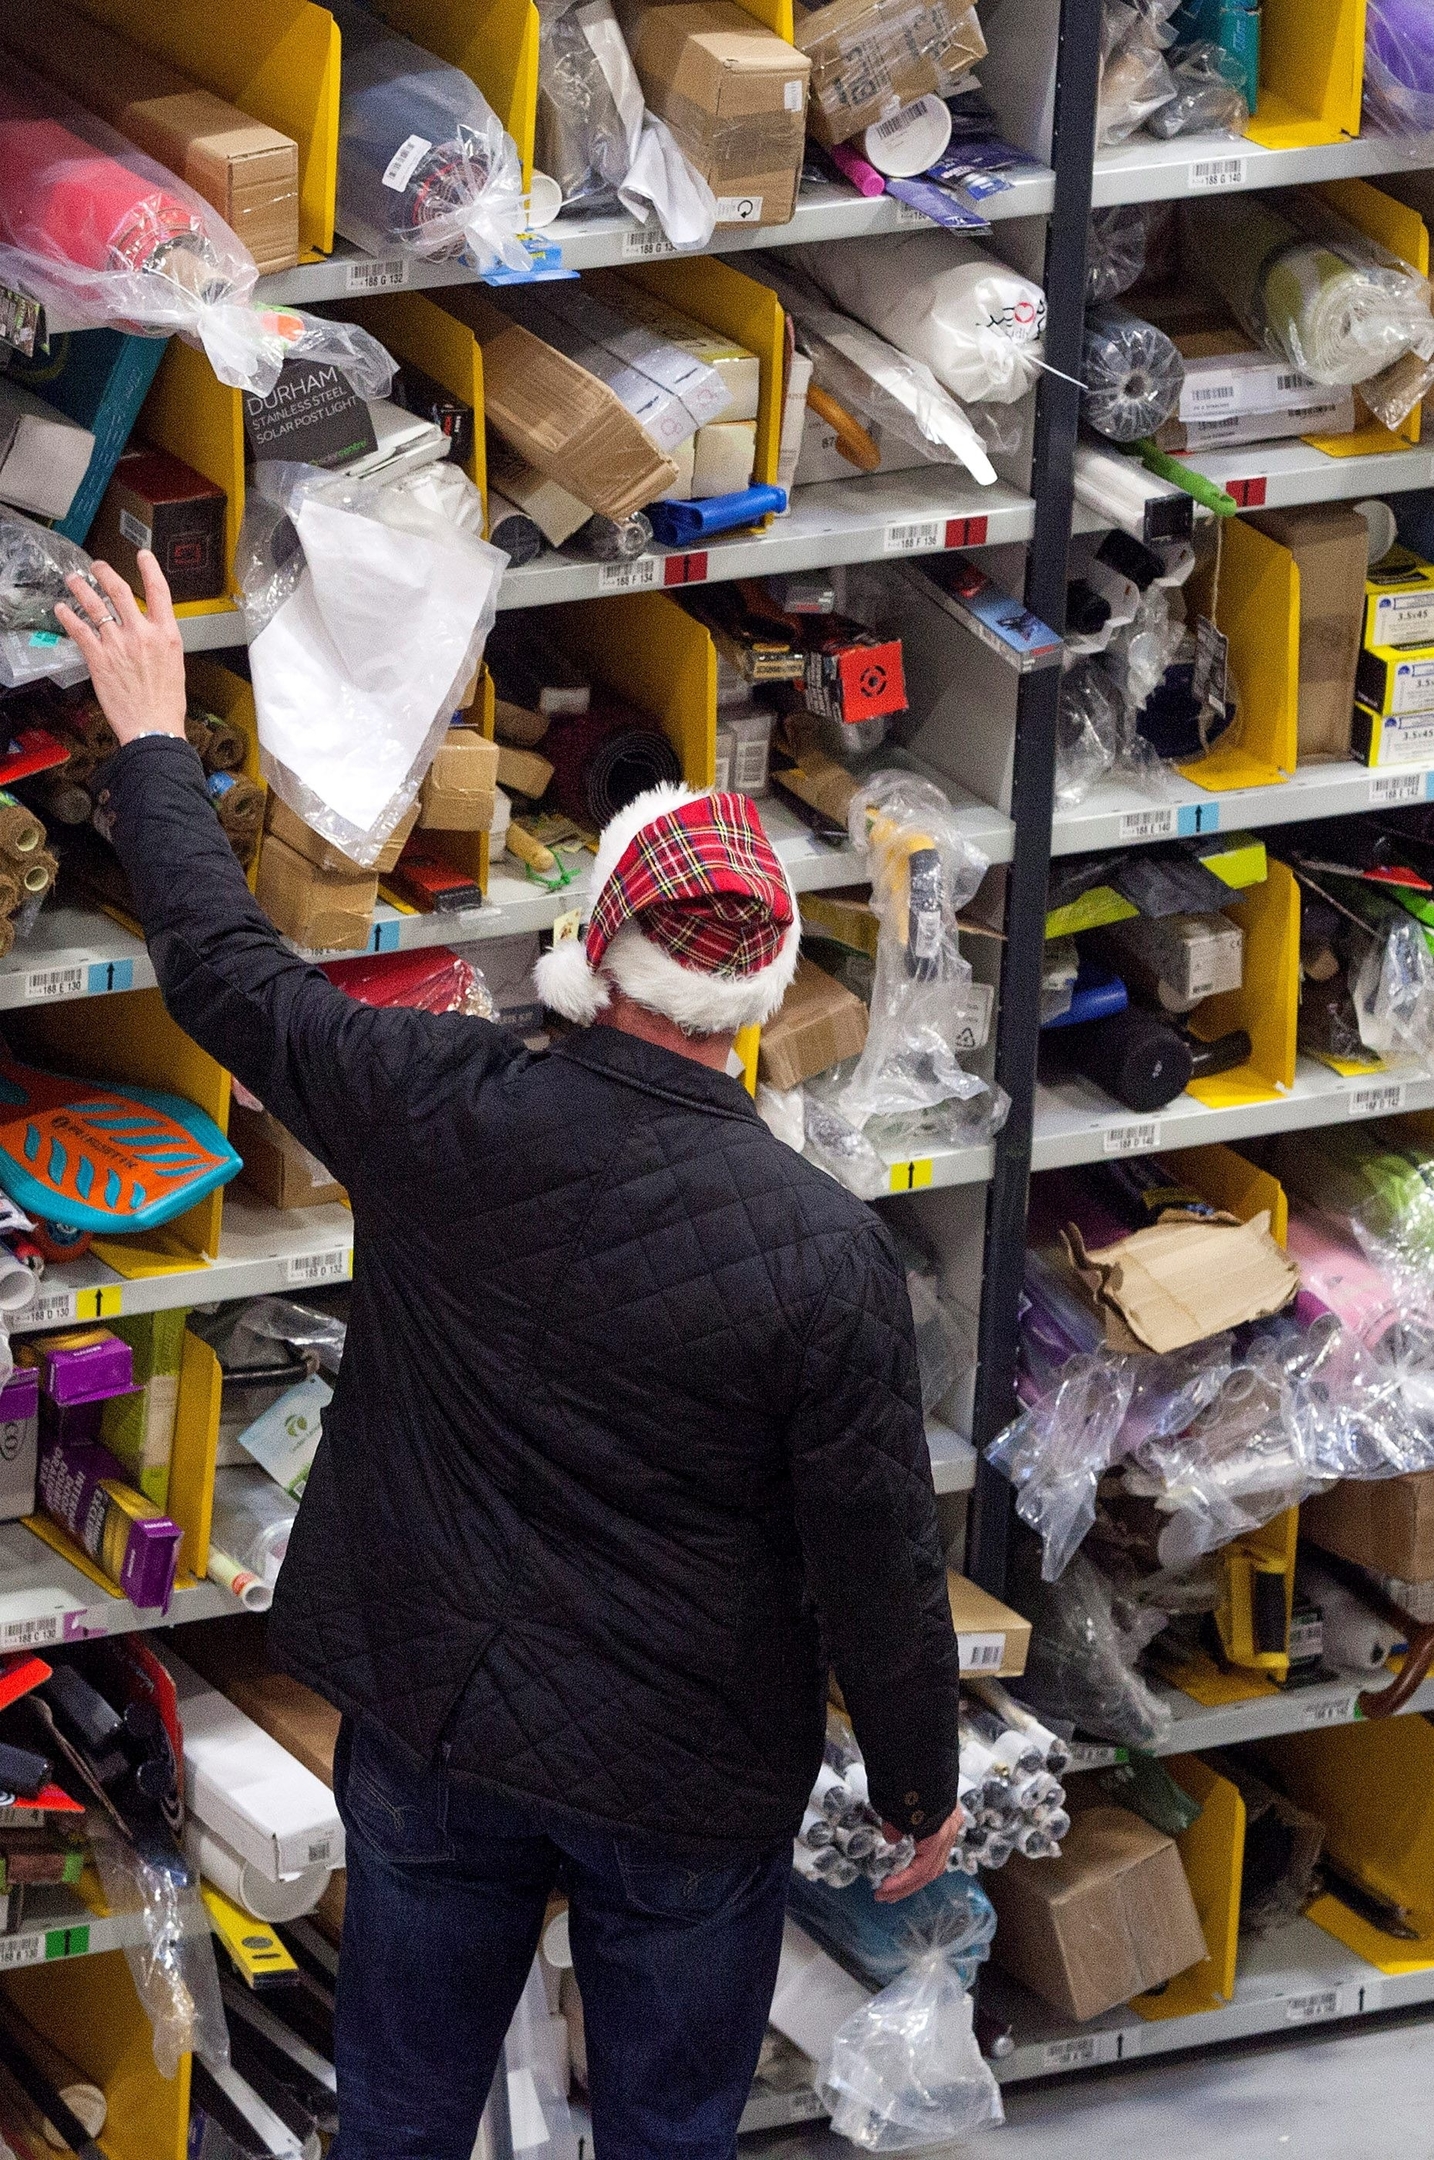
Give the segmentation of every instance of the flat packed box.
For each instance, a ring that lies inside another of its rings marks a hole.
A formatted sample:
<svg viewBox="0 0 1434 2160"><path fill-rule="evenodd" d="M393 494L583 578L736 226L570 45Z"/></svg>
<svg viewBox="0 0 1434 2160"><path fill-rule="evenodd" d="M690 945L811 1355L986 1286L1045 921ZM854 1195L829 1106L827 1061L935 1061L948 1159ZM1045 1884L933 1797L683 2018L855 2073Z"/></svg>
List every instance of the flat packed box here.
<svg viewBox="0 0 1434 2160"><path fill-rule="evenodd" d="M762 1027L759 1049L758 1078L780 1091L787 1091L863 1050L867 1039L869 1013L863 1001L804 956L778 1013Z"/></svg>
<svg viewBox="0 0 1434 2160"><path fill-rule="evenodd" d="M494 819L499 756L498 746L472 728L450 728L439 748L420 790L419 830L482 832L490 829Z"/></svg>
<svg viewBox="0 0 1434 2160"><path fill-rule="evenodd" d="M189 1664L303 1765L320 1782L331 1789L333 1758L340 1726L340 1712L302 1683L270 1668L265 1645L266 1624L247 1615L190 1626L183 1641Z"/></svg>
<svg viewBox="0 0 1434 2160"><path fill-rule="evenodd" d="M982 1878L998 1916L992 1959L1063 2016L1078 2021L1089 2020L1165 1983L1207 1957L1207 1945L1175 1842L1124 1808L1094 1808L1076 1815L1058 1859L1033 1861L1014 1855L1005 1868Z"/></svg>
<svg viewBox="0 0 1434 2160"><path fill-rule="evenodd" d="M1403 546L1395 546L1367 571L1363 641L1369 647L1434 642L1434 566Z"/></svg>
<svg viewBox="0 0 1434 2160"><path fill-rule="evenodd" d="M341 1867L344 1857L344 1831L330 1791L309 1769L226 1696L208 1684L181 1658L166 1648L160 1654L174 1680L183 1735L185 1802L189 1811L228 1846L273 1881L315 1866Z"/></svg>
<svg viewBox="0 0 1434 2160"><path fill-rule="evenodd" d="M377 894L377 873L356 870L351 864L343 872L321 867L308 861L271 831L266 833L261 847L255 897L280 932L308 951L349 951L365 947Z"/></svg>
<svg viewBox="0 0 1434 2160"><path fill-rule="evenodd" d="M42 518L59 519L68 515L89 467L94 448L93 434L18 383L0 374L0 501Z"/></svg>
<svg viewBox="0 0 1434 2160"><path fill-rule="evenodd" d="M1434 1472L1419 1472L1376 1481L1346 1480L1301 1506L1300 1530L1312 1543L1355 1564L1407 1583L1434 1583Z"/></svg>
<svg viewBox="0 0 1434 2160"><path fill-rule="evenodd" d="M235 1102L230 1109L229 1137L244 1161L237 1182L281 1210L346 1201L345 1189L289 1129L267 1111L254 1112Z"/></svg>
<svg viewBox="0 0 1434 2160"><path fill-rule="evenodd" d="M810 61L730 0L627 0L619 13L647 105L669 124L681 147L717 196L717 224L782 225L793 216L803 160Z"/></svg>
<svg viewBox="0 0 1434 2160"><path fill-rule="evenodd" d="M1291 551L1298 569L1300 606L1297 747L1299 762L1347 758L1349 751L1356 664L1359 658L1368 556L1368 522L1353 509L1333 503L1259 513L1248 520L1258 531Z"/></svg>
<svg viewBox="0 0 1434 2160"><path fill-rule="evenodd" d="M830 0L830 4L809 9L797 2L793 44L810 59L812 70L807 125L812 136L829 147L847 140L926 94L940 95L988 50L973 6L939 0L912 0L902 7L873 6L873 0Z"/></svg>
<svg viewBox="0 0 1434 2160"><path fill-rule="evenodd" d="M144 590L137 559L140 548L154 552L176 603L220 598L225 591L225 546L227 498L223 489L166 451L135 447L121 457L101 503L88 543L90 553L109 561L138 594Z"/></svg>
<svg viewBox="0 0 1434 2160"><path fill-rule="evenodd" d="M958 1637L961 1671L988 1677L1018 1677L1024 1672L1031 1635L1031 1623L966 1577L947 1570L947 1590L953 1625Z"/></svg>
<svg viewBox="0 0 1434 2160"><path fill-rule="evenodd" d="M196 84L164 60L132 44L57 0L26 0L4 12L2 42L194 190L217 210L254 258L261 273L292 268L298 261L299 154L295 141Z"/></svg>
<svg viewBox="0 0 1434 2160"><path fill-rule="evenodd" d="M484 410L487 422L519 456L595 511L619 519L658 497L677 478L677 466L661 452L612 389L590 371L514 321L474 287L446 288L442 306L472 330L483 351ZM499 484L521 507L521 499L500 477Z"/></svg>

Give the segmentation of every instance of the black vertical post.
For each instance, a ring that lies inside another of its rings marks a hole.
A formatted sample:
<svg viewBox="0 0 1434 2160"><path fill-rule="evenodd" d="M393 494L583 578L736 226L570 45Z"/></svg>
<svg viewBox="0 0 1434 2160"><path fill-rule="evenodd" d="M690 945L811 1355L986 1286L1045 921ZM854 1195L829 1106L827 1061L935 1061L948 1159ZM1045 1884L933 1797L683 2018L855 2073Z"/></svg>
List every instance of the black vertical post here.
<svg viewBox="0 0 1434 2160"><path fill-rule="evenodd" d="M985 1256L972 1439L980 1451L1000 1432L1013 1413L1017 1332L1031 1154L1060 670L1052 667L1022 678L1017 700L1012 785L1014 856L1008 879L994 1074L1011 1099L1009 1117L995 1144L993 1173L987 1196ZM1055 373L1043 374L1037 393L1031 482L1035 511L1025 590L1026 605L1053 629L1064 630L1067 559L1073 500L1073 455L1078 429L1086 254L1099 75L1102 0L1062 0L1053 127L1054 204L1047 231L1045 282L1048 312L1044 354ZM975 1580L998 1595L1005 1585L1011 1497L1008 1483L981 1459L978 1463L968 1565Z"/></svg>

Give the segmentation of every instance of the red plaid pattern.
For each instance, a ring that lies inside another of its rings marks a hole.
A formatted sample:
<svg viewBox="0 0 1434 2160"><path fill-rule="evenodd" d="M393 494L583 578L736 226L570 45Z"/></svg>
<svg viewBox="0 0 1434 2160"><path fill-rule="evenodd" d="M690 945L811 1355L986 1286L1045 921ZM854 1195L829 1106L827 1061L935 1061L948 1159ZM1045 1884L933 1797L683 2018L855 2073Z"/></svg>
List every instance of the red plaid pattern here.
<svg viewBox="0 0 1434 2160"><path fill-rule="evenodd" d="M787 881L748 797L735 793L715 793L686 804L642 829L622 856L597 901L585 938L588 964L596 970L609 943L625 922L641 917L641 931L684 967L719 977L746 977L773 962L795 917Z"/></svg>

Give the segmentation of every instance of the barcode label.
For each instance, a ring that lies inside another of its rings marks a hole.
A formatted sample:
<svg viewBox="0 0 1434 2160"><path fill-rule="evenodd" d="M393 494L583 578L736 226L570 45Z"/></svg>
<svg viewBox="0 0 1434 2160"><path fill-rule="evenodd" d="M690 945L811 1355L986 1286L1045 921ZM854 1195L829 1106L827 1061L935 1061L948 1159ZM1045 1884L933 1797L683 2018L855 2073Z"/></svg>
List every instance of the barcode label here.
<svg viewBox="0 0 1434 2160"><path fill-rule="evenodd" d="M1276 379L1276 387L1283 392L1298 391L1303 392L1317 387L1313 379L1297 371L1279 373Z"/></svg>
<svg viewBox="0 0 1434 2160"><path fill-rule="evenodd" d="M1334 2018L1338 2013L1338 1989L1327 1989L1288 1998L1285 2003L1285 2020L1290 2023L1305 2023Z"/></svg>
<svg viewBox="0 0 1434 2160"><path fill-rule="evenodd" d="M1003 1632L958 1634L959 1665L962 1672L998 1672L1005 1659L1006 1638Z"/></svg>
<svg viewBox="0 0 1434 2160"><path fill-rule="evenodd" d="M308 1848L308 1865L315 1866L330 1861L332 1846L329 1837L311 1843Z"/></svg>
<svg viewBox="0 0 1434 2160"><path fill-rule="evenodd" d="M1404 1108L1405 1088L1403 1083L1391 1082L1352 1089L1348 1099L1350 1116L1369 1117L1393 1114Z"/></svg>
<svg viewBox="0 0 1434 2160"><path fill-rule="evenodd" d="M1235 156L1194 161L1188 168L1187 186L1190 190L1241 187L1245 185L1247 162L1244 157Z"/></svg>
<svg viewBox="0 0 1434 2160"><path fill-rule="evenodd" d="M783 88L783 102L784 110L790 113L799 113L803 111L805 102L806 86L804 81L799 78L785 82Z"/></svg>
<svg viewBox="0 0 1434 2160"><path fill-rule="evenodd" d="M1121 843L1146 841L1176 836L1177 828L1177 813L1173 806L1121 813L1119 835Z"/></svg>
<svg viewBox="0 0 1434 2160"><path fill-rule="evenodd" d="M1091 2034L1046 2044L1043 2050L1043 2068L1048 2071L1058 2071L1091 2066L1099 2061L1099 2043L1096 2035Z"/></svg>
<svg viewBox="0 0 1434 2160"><path fill-rule="evenodd" d="M346 291L351 294L379 292L406 287L409 281L409 263L406 259L371 259L349 262L346 267Z"/></svg>
<svg viewBox="0 0 1434 2160"><path fill-rule="evenodd" d="M42 1932L0 1938L0 1970L13 1970L45 1961L45 1936Z"/></svg>
<svg viewBox="0 0 1434 2160"><path fill-rule="evenodd" d="M1103 1151L1106 1155L1132 1155L1158 1151L1160 1144L1160 1124L1158 1120L1147 1120L1136 1123L1129 1123L1105 1128L1102 1135Z"/></svg>
<svg viewBox="0 0 1434 2160"><path fill-rule="evenodd" d="M1192 402L1199 404L1210 404L1226 402L1234 399L1236 395L1235 384L1228 382L1192 386L1191 395Z"/></svg>
<svg viewBox="0 0 1434 2160"><path fill-rule="evenodd" d="M1311 1727L1336 1726L1355 1721L1358 1715L1358 1700L1356 1696L1343 1696L1337 1699L1311 1703L1306 1707L1305 1723Z"/></svg>
<svg viewBox="0 0 1434 2160"><path fill-rule="evenodd" d="M622 254L625 259L649 260L674 255L679 252L667 239L654 220L651 229L646 227L624 233L622 243Z"/></svg>
<svg viewBox="0 0 1434 2160"><path fill-rule="evenodd" d="M884 553L918 554L942 550L945 543L945 521L938 519L922 519L891 524L885 528L883 541Z"/></svg>
<svg viewBox="0 0 1434 2160"><path fill-rule="evenodd" d="M152 529L126 509L120 508L118 521L121 535L137 548L146 550L152 548Z"/></svg>
<svg viewBox="0 0 1434 2160"><path fill-rule="evenodd" d="M897 211L897 226L923 226L935 223L925 213L914 205L898 200Z"/></svg>
<svg viewBox="0 0 1434 2160"><path fill-rule="evenodd" d="M23 1619L0 1622L0 1650L7 1651L33 1648L57 1643L63 1640L63 1616L56 1612Z"/></svg>
<svg viewBox="0 0 1434 2160"><path fill-rule="evenodd" d="M395 151L381 177L383 187L396 192L404 190L418 165L432 148L432 143L418 134L411 134Z"/></svg>
<svg viewBox="0 0 1434 2160"><path fill-rule="evenodd" d="M73 1291L62 1290L51 1292L37 1297L27 1310L25 1316L27 1323L40 1327L69 1322L75 1318L75 1295Z"/></svg>
<svg viewBox="0 0 1434 2160"><path fill-rule="evenodd" d="M661 582L662 559L652 554L628 561L605 563L599 567L598 586L601 592L621 592L646 589L658 586Z"/></svg>
<svg viewBox="0 0 1434 2160"><path fill-rule="evenodd" d="M82 964L27 971L24 981L25 1000L73 998L84 994L86 972Z"/></svg>
<svg viewBox="0 0 1434 2160"><path fill-rule="evenodd" d="M1424 771L1398 772L1371 775L1369 785L1369 803L1371 807L1390 806L1420 802L1425 798L1428 776Z"/></svg>
<svg viewBox="0 0 1434 2160"><path fill-rule="evenodd" d="M342 1247L322 1252L292 1256L286 1261L285 1278L289 1284L311 1284L348 1279L351 1271L351 1248Z"/></svg>

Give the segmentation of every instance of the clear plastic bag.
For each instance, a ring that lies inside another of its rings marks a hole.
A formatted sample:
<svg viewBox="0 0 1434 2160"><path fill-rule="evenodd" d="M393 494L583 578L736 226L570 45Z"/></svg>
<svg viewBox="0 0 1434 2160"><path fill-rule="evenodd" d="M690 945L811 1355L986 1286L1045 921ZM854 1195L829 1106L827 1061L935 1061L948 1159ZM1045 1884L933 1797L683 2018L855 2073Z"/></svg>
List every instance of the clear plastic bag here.
<svg viewBox="0 0 1434 2160"><path fill-rule="evenodd" d="M1242 136L1250 115L1243 89L1244 69L1240 62L1217 44L1204 40L1179 48L1169 58L1176 93L1150 116L1146 124L1151 135L1167 139L1186 134L1223 132Z"/></svg>
<svg viewBox="0 0 1434 2160"><path fill-rule="evenodd" d="M518 236L526 222L521 159L516 145L469 76L397 34L353 0L333 0L343 44L335 221L343 235L377 256L401 253L432 261L458 261L481 274L502 267L523 274L532 266Z"/></svg>
<svg viewBox="0 0 1434 2160"><path fill-rule="evenodd" d="M1366 942L1363 955L1349 982L1361 1041L1366 1049L1391 1060L1414 1059L1428 1068L1434 1061L1434 962L1424 930L1417 921L1393 910L1382 934Z"/></svg>
<svg viewBox="0 0 1434 2160"><path fill-rule="evenodd" d="M354 326L253 303L257 267L236 236L202 197L7 54L7 77L0 98L0 279L38 299L52 314L85 327L113 327L143 335L178 335L205 352L221 382L263 397L275 387L284 360L305 357L338 366L363 397L382 397L392 377L393 363L374 339Z"/></svg>
<svg viewBox="0 0 1434 2160"><path fill-rule="evenodd" d="M200 1899L198 1877L176 1847L146 1853L124 1836L102 1807L90 1807L86 1817L87 1834L109 1913L115 1920L138 1920L142 1940L126 1947L125 1954L137 1992L151 2023L154 2062L162 2078L174 2079L185 2054L196 2053L211 2064L229 2061L229 2042L208 1915Z"/></svg>
<svg viewBox="0 0 1434 2160"><path fill-rule="evenodd" d="M1085 1556L1078 1554L1059 1581L1047 1585L1033 1629L1027 1667L1021 1683L1023 1696L1040 1715L1065 1720L1098 1737L1134 1748L1156 1752L1169 1738L1174 1724L1169 1705L1154 1693L1137 1669L1139 1655L1167 1624L1168 1612L1150 1604L1142 1604L1119 1592L1115 1584Z"/></svg>
<svg viewBox="0 0 1434 2160"><path fill-rule="evenodd" d="M1091 427L1114 442L1129 443L1150 435L1178 410L1185 369L1177 348L1165 333L1119 306L1106 306L1087 311L1082 352L1083 416Z"/></svg>
<svg viewBox="0 0 1434 2160"><path fill-rule="evenodd" d="M88 669L76 646L60 629L53 611L57 602L72 600L65 580L78 573L97 594L104 595L92 573L91 559L80 547L6 506L0 504L0 684L12 688L47 678L65 686L85 679Z"/></svg>
<svg viewBox="0 0 1434 2160"><path fill-rule="evenodd" d="M475 488L460 471L449 467L438 498L428 468L390 480L357 480L304 466L274 463L255 466L236 561L266 778L293 811L359 865L370 865L411 803L479 661L495 616L499 581L507 558L473 530ZM462 524L448 512L461 505Z"/></svg>
<svg viewBox="0 0 1434 2160"><path fill-rule="evenodd" d="M914 1943L904 1973L853 2013L838 2030L822 2075L821 2096L831 2112L833 2130L867 2152L909 2152L950 2145L1004 2121L999 2089L974 2037L972 2003L959 1971L961 1933L950 1939L938 1930L923 1945Z"/></svg>
<svg viewBox="0 0 1434 2160"><path fill-rule="evenodd" d="M325 1313L313 1311L290 1300L272 1296L258 1298L243 1307L234 1322L234 1333L284 1343L304 1356L312 1372L325 1371L336 1375L340 1368L346 1341L346 1323Z"/></svg>
<svg viewBox="0 0 1434 2160"><path fill-rule="evenodd" d="M1064 808L1075 808L1098 782L1110 774L1119 756L1124 732L1122 702L1107 672L1089 660L1079 660L1063 675L1057 723L1055 787L1057 803Z"/></svg>
<svg viewBox="0 0 1434 2160"><path fill-rule="evenodd" d="M1094 1522L1097 1484L1111 1464L1132 1395L1134 1359L1116 1356L1102 1348L1068 1358L1053 1389L1020 1415L987 1449L987 1458L1015 1486L1017 1514L1043 1539L1042 1576L1048 1582L1060 1579Z"/></svg>
<svg viewBox="0 0 1434 2160"><path fill-rule="evenodd" d="M1420 0L1367 0L1361 130L1399 136L1434 131L1434 18Z"/></svg>
<svg viewBox="0 0 1434 2160"><path fill-rule="evenodd" d="M1102 60L1097 121L1097 148L1122 142L1176 94L1176 83L1164 55L1174 36L1168 25L1179 0L1139 0L1132 6L1125 0L1105 0L1102 23Z"/></svg>
<svg viewBox="0 0 1434 2160"><path fill-rule="evenodd" d="M1087 243L1087 299L1092 305L1112 301L1136 284L1144 272L1146 260L1146 225L1144 205L1124 204L1092 210Z"/></svg>
<svg viewBox="0 0 1434 2160"><path fill-rule="evenodd" d="M212 1515L212 1541L240 1570L249 1572L264 1586L273 1589L287 1552L289 1537L298 1512L297 1504L260 1467L235 1466L219 1468L215 1473Z"/></svg>

